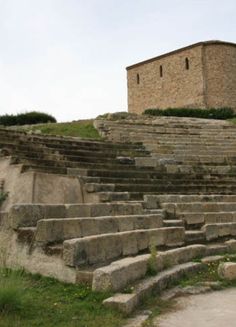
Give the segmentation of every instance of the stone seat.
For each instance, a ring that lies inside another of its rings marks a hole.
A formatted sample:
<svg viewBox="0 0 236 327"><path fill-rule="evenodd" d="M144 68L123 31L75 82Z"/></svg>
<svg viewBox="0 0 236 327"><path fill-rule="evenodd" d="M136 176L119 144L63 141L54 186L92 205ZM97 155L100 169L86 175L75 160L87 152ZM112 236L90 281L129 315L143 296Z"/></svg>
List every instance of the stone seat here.
<svg viewBox="0 0 236 327"><path fill-rule="evenodd" d="M217 200L217 203L222 202L236 202L236 195L221 195L217 194L205 195L194 195L178 194L180 195L172 194L167 194L169 195L161 194L163 195L154 196L156 195L152 196L148 195L144 197L144 199L147 204L147 205L152 207L157 208L157 204L164 203L180 203L182 202L187 203L204 201L205 202L216 202Z"/></svg>
<svg viewBox="0 0 236 327"><path fill-rule="evenodd" d="M67 239L78 238L94 235L113 233L129 231L139 229L150 229L163 227L163 214L160 210L159 214L151 214L114 216L86 217L76 218L44 219L37 222L36 236L35 237L36 242L47 244L52 243L62 242Z"/></svg>
<svg viewBox="0 0 236 327"><path fill-rule="evenodd" d="M146 229L106 234L73 239L64 241L63 246L63 257L66 265L74 267L78 266L99 264L115 260L120 257L139 254L139 252L147 250L151 244L160 247L175 247L183 245L185 236L184 229L183 227L167 227L169 228Z"/></svg>
<svg viewBox="0 0 236 327"><path fill-rule="evenodd" d="M161 203L161 207L165 209L168 212L177 214L182 213L190 213L215 212L230 212L235 211L236 213L236 203L234 202L215 202L211 201L211 202L206 201L206 202L203 201L199 202L195 201L196 202L181 202L173 203L175 202L167 203Z"/></svg>
<svg viewBox="0 0 236 327"><path fill-rule="evenodd" d="M136 256L132 257L128 257L117 261L112 262L110 265L101 267L96 269L93 274L92 287L93 291L122 291L126 287L132 283L145 277L148 271L148 261L150 257L150 254L145 254ZM205 255L206 251L206 246L202 245L191 245L187 246L174 249L168 250L163 252L159 250L156 259L156 269L158 273L163 270L179 264L187 262Z"/></svg>
<svg viewBox="0 0 236 327"><path fill-rule="evenodd" d="M9 222L12 228L16 229L20 227L32 227L36 226L38 221L43 219L62 218L93 217L107 216L126 215L139 215L143 213L143 207L141 202L115 202L111 203L97 203L75 204L58 205L42 204L17 204L12 206L9 212Z"/></svg>

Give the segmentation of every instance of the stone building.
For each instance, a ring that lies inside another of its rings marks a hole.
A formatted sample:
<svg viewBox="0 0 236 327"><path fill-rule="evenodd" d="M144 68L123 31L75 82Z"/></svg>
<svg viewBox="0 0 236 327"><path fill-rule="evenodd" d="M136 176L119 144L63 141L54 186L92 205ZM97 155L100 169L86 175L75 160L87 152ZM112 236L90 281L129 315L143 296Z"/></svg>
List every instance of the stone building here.
<svg viewBox="0 0 236 327"><path fill-rule="evenodd" d="M207 41L194 44L127 67L128 91L128 111L134 113L142 113L145 109L152 108L158 108L163 109L171 107L208 108L230 107L236 109L236 44L222 41Z"/></svg>

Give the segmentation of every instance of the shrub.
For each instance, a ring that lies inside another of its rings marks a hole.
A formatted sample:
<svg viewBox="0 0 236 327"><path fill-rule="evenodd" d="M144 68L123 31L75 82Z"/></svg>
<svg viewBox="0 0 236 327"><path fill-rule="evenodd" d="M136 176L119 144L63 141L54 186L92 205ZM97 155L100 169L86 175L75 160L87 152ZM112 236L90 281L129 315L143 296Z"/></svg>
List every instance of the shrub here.
<svg viewBox="0 0 236 327"><path fill-rule="evenodd" d="M236 116L232 108L226 108L228 107L224 108L218 108L204 109L178 108L168 108L164 110L158 109L149 109L145 110L143 114L147 115L156 116L166 116L187 117L203 118L208 119L228 119L232 118Z"/></svg>
<svg viewBox="0 0 236 327"><path fill-rule="evenodd" d="M22 113L15 115L10 115L6 114L2 116L0 116L0 125L6 126L23 125L31 125L35 124L52 122L56 122L56 119L52 116L48 114L41 112L34 111L30 112Z"/></svg>
<svg viewBox="0 0 236 327"><path fill-rule="evenodd" d="M147 265L147 274L152 276L157 274L157 251L156 247L152 242L149 248L150 252L150 257L148 258Z"/></svg>

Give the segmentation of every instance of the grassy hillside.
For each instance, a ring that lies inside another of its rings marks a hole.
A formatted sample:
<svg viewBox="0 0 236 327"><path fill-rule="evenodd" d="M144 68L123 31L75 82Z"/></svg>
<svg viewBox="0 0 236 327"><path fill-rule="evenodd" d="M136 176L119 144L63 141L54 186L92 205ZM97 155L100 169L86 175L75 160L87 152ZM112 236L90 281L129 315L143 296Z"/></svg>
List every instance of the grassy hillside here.
<svg viewBox="0 0 236 327"><path fill-rule="evenodd" d="M64 136L68 136L85 138L94 139L100 139L100 137L97 131L94 127L93 124L93 120L81 120L79 121L67 123L52 123L37 125L29 127L24 127L25 130L30 131L30 130L34 132L40 131L42 134L46 134Z"/></svg>

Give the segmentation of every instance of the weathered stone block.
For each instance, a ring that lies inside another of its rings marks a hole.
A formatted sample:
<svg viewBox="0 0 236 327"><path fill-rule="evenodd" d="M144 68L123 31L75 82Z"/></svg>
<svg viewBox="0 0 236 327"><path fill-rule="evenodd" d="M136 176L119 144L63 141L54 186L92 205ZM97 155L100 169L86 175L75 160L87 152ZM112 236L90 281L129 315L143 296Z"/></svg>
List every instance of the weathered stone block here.
<svg viewBox="0 0 236 327"><path fill-rule="evenodd" d="M225 263L221 263L218 268L218 273L221 278L228 280L236 280L236 263L232 262L223 262Z"/></svg>

